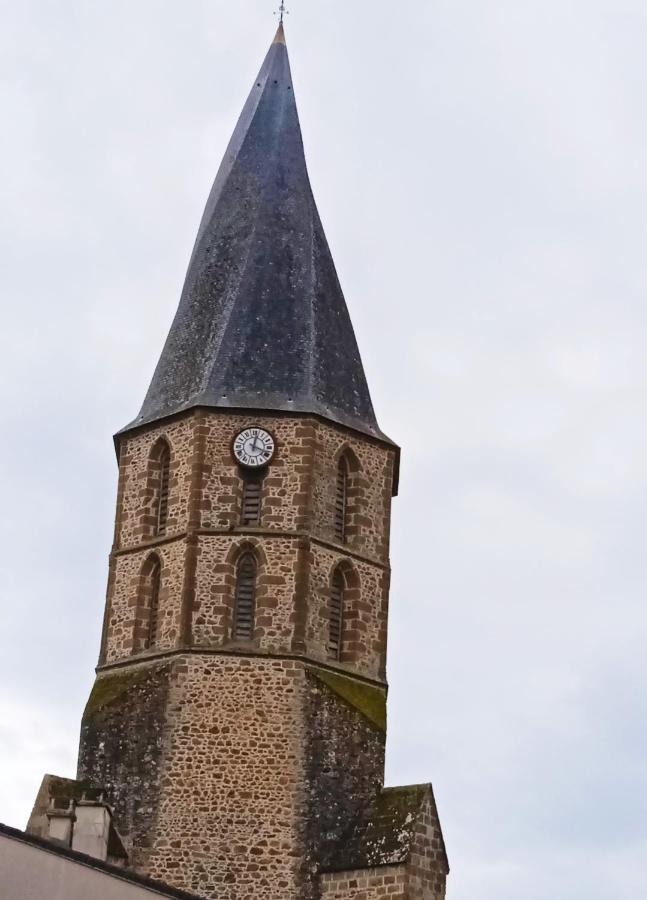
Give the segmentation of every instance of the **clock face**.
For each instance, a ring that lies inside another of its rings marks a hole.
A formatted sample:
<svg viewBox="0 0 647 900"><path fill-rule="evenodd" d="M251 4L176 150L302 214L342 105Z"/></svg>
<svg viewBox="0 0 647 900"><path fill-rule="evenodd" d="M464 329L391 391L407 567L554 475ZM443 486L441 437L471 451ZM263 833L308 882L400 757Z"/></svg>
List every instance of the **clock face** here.
<svg viewBox="0 0 647 900"><path fill-rule="evenodd" d="M259 468L269 464L275 452L275 442L271 434L264 429L257 427L249 427L238 434L234 440L233 447L234 456L241 465L251 468Z"/></svg>

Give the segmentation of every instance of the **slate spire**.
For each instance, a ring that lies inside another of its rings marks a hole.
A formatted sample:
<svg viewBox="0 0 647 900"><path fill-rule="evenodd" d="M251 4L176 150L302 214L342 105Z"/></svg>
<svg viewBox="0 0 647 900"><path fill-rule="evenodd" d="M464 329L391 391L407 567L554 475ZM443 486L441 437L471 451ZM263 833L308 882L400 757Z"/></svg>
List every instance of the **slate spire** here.
<svg viewBox="0 0 647 900"><path fill-rule="evenodd" d="M196 406L313 413L385 440L377 424L350 318L309 182L284 33L281 23L240 117L208 199L193 250L179 307L139 416L127 428L137 427Z"/></svg>

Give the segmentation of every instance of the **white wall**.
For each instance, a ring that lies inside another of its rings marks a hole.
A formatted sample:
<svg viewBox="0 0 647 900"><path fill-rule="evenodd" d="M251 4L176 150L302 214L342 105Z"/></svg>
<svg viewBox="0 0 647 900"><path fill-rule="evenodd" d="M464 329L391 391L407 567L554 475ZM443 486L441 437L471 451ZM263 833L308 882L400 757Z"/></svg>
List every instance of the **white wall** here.
<svg viewBox="0 0 647 900"><path fill-rule="evenodd" d="M52 852L0 833L0 900L87 900L94 897L103 900L148 900L166 895L142 886L134 884Z"/></svg>

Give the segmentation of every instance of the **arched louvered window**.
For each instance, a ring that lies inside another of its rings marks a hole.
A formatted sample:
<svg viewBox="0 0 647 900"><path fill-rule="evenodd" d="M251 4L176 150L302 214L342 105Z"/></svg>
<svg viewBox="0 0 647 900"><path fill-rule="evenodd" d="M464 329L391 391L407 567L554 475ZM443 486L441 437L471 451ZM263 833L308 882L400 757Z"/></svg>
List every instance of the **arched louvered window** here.
<svg viewBox="0 0 647 900"><path fill-rule="evenodd" d="M256 587L257 568L256 561L252 553L245 553L238 562L232 636L234 640L253 640L255 623Z"/></svg>
<svg viewBox="0 0 647 900"><path fill-rule="evenodd" d="M170 448L165 443L158 457L159 471L159 487L156 534L161 535L165 535L168 517L169 499L170 471Z"/></svg>
<svg viewBox="0 0 647 900"><path fill-rule="evenodd" d="M161 579L161 566L160 561L156 556L150 558L146 564L144 588L147 609L146 620L146 635L144 643L144 649L152 648L156 646L158 638L159 618L159 603Z"/></svg>
<svg viewBox="0 0 647 900"><path fill-rule="evenodd" d="M243 473L243 487L242 504L241 523L246 526L255 526L260 525L261 521L262 492L263 484L263 476L259 473Z"/></svg>
<svg viewBox="0 0 647 900"><path fill-rule="evenodd" d="M347 522L348 488L349 469L346 457L342 456L339 462L337 473L334 515L334 531L336 540L341 543L346 542Z"/></svg>
<svg viewBox="0 0 647 900"><path fill-rule="evenodd" d="M329 615L328 654L329 658L333 660L339 660L341 656L343 628L345 582L343 574L338 568L333 576L331 585Z"/></svg>

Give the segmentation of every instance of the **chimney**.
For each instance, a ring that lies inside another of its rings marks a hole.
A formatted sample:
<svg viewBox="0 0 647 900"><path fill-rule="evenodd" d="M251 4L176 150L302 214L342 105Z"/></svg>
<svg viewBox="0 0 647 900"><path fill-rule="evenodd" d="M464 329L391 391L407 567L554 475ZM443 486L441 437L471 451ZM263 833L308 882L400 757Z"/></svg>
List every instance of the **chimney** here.
<svg viewBox="0 0 647 900"><path fill-rule="evenodd" d="M51 797L49 803L49 807L46 812L48 824L48 838L54 842L70 847L72 842L72 836L75 820L74 801L61 800Z"/></svg>
<svg viewBox="0 0 647 900"><path fill-rule="evenodd" d="M75 811L76 819L72 833L71 847L74 850L105 862L108 857L108 848L112 818L112 813L102 794L95 800L88 800L84 793L82 799L76 802Z"/></svg>
<svg viewBox="0 0 647 900"><path fill-rule="evenodd" d="M50 793L51 784L55 779L47 775L39 793L44 796L36 805L28 827L28 833L35 834L93 858L120 866L127 865L128 855L114 823L112 810L105 798L104 792L99 789L85 790L68 779L64 785L67 789L66 795ZM56 780L60 790L61 780ZM78 790L75 798L73 788Z"/></svg>

